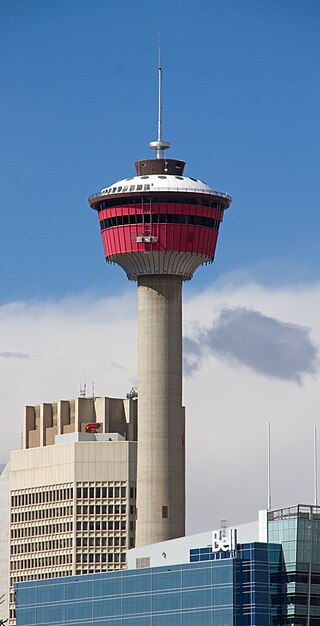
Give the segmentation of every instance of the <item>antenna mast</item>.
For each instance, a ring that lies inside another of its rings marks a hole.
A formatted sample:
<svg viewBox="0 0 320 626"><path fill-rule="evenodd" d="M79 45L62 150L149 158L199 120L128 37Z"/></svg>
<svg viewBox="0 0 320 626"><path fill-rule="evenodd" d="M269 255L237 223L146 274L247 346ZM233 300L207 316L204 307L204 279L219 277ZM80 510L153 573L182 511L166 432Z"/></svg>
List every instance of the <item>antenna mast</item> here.
<svg viewBox="0 0 320 626"><path fill-rule="evenodd" d="M156 159L164 159L164 150L170 148L170 143L162 140L162 75L161 58L160 37L159 33L158 58L158 136L157 141L153 141L149 143L149 147L156 150Z"/></svg>
<svg viewBox="0 0 320 626"><path fill-rule="evenodd" d="M271 446L271 425L269 420L267 427L267 473L268 477L267 479L268 489L267 506L267 510L270 511L271 509L271 454L270 450Z"/></svg>
<svg viewBox="0 0 320 626"><path fill-rule="evenodd" d="M161 59L160 38L160 34L159 36L158 61L158 142L162 142L162 74Z"/></svg>
<svg viewBox="0 0 320 626"><path fill-rule="evenodd" d="M317 428L318 427L314 426L314 505L318 507L318 459L317 440Z"/></svg>

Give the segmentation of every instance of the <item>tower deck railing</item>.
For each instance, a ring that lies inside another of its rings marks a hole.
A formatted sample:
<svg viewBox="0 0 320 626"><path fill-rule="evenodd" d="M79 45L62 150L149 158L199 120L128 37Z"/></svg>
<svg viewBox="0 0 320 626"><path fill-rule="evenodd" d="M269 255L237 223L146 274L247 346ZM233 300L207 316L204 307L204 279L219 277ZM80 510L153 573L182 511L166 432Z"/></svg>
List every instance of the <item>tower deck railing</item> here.
<svg viewBox="0 0 320 626"><path fill-rule="evenodd" d="M122 192L124 191L118 192L116 191L111 194L107 192L109 191L103 192L101 191L91 195L88 198L89 203L93 199L99 197L110 195L123 195L127 196L133 194L137 194L141 195L142 193L148 195L149 193L160 194L170 192L197 193L196 194L212 195L225 198L231 201L232 199L230 195L226 193L214 190L194 189L179 187L171 187L167 188L144 190L138 190L130 191Z"/></svg>

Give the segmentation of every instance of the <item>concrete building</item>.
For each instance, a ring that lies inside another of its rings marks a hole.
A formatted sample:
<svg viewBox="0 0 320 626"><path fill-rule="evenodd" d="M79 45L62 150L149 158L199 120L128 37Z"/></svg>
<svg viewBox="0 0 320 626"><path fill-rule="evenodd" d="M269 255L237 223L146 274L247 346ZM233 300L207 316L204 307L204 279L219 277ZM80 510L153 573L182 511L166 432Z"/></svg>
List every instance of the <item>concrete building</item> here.
<svg viewBox="0 0 320 626"><path fill-rule="evenodd" d="M78 626L82 623L88 626L126 626L225 626L320 626L320 507L308 505L298 506L260 512L258 521L229 528L220 528L209 532L129 550L128 571L17 584L17 626Z"/></svg>
<svg viewBox="0 0 320 626"><path fill-rule="evenodd" d="M9 569L9 542L10 530L9 526L10 520L10 465L8 462L3 469L0 476L0 595L3 599L3 601L0 605L0 619L4 619L8 617L9 597L8 591Z"/></svg>
<svg viewBox="0 0 320 626"><path fill-rule="evenodd" d="M137 468L137 512L136 545L143 545L183 536L185 531L185 417L182 402L182 282L191 279L198 266L213 262L218 235L224 212L231 203L230 195L215 190L199 179L184 175L184 161L165 158L164 152L171 144L162 140L161 117L161 68L159 68L159 109L158 140L149 145L156 150L156 158L136 161L136 175L115 182L89 198L90 206L98 212L106 260L122 267L129 279L138 282L138 342L139 438Z"/></svg>
<svg viewBox="0 0 320 626"><path fill-rule="evenodd" d="M10 625L15 623L13 586L18 581L52 578L60 576L121 569L126 567L126 551L134 545L135 537L137 404L133 399L93 398L80 397L74 400L26 407L23 432L23 448L10 454L10 487L11 503L10 538Z"/></svg>

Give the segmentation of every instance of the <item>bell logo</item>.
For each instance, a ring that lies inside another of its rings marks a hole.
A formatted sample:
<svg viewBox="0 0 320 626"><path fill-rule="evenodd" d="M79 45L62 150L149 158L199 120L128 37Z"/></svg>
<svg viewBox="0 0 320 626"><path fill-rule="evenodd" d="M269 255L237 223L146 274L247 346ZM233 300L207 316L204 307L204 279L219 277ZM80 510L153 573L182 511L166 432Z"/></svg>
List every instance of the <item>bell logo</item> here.
<svg viewBox="0 0 320 626"><path fill-rule="evenodd" d="M236 550L237 544L237 530L234 528L227 529L223 529L217 530L212 531L212 551L215 553L220 551L224 551L223 552Z"/></svg>

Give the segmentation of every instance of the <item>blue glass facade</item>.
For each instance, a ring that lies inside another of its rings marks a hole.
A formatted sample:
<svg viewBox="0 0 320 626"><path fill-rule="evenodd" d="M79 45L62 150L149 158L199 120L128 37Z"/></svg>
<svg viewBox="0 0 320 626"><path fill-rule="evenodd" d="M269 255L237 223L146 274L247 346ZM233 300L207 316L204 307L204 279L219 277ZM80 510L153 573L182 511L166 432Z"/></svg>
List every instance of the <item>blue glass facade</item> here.
<svg viewBox="0 0 320 626"><path fill-rule="evenodd" d="M277 596L277 582L282 573L283 562L279 545L253 543L240 546L234 553L220 553L213 558L210 550L192 551L190 563L172 566L121 571L20 583L16 585L17 626L134 626L271 626L271 595Z"/></svg>
<svg viewBox="0 0 320 626"><path fill-rule="evenodd" d="M294 507L268 512L268 541L273 542L281 542L285 567L283 574L273 575L273 584L278 584L278 604L283 606L284 617L281 621L273 623L290 626L320 626L320 507L305 505L299 505Z"/></svg>

